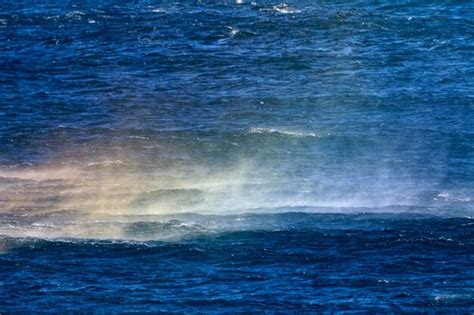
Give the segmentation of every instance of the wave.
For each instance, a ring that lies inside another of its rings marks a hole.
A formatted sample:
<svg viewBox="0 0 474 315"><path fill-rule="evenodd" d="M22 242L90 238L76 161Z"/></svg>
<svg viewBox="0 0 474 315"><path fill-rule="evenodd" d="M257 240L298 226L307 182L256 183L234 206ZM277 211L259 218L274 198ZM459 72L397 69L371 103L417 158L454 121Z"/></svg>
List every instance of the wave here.
<svg viewBox="0 0 474 315"><path fill-rule="evenodd" d="M120 160L104 160L106 161L92 162L88 163L87 166L98 166L102 165L103 166L107 166L122 165L124 162Z"/></svg>
<svg viewBox="0 0 474 315"><path fill-rule="evenodd" d="M251 214L232 216L204 216L189 214L173 217L162 217L160 222L148 222L144 219L130 223L126 217L116 221L126 232L121 239L94 239L90 236L84 239L35 237L16 237L0 236L0 272L6 288L3 310L7 312L34 312L48 304L55 311L150 312L174 311L197 313L213 313L219 308L243 313L276 311L281 312L336 312L349 309L363 312L368 309L395 312L432 311L434 307L448 313L461 313L472 308L472 293L468 290L471 286L472 273L468 263L474 246L472 234L473 219L461 218L440 218L431 216L382 214L346 215L322 215L302 213L265 214ZM165 230L171 234L173 230L191 232L182 238L159 240ZM354 296L375 297L369 301L365 298L354 300ZM213 292L211 303L208 296L199 292ZM383 306L376 309L373 300Z"/></svg>
<svg viewBox="0 0 474 315"><path fill-rule="evenodd" d="M388 207L384 209L358 208L354 209L320 208L299 208L291 209L275 209L268 213L248 213L227 215L187 213L181 213L157 215L126 214L122 215L115 215L104 213L87 214L79 211L61 211L50 213L8 213L0 215L0 235L17 238L60 239L128 240L133 241L179 241L206 235L243 231L285 231L337 229L363 229L389 225L398 221L408 222L420 220L451 222L462 222L464 227L474 226L474 218L466 216L453 217L453 215L433 214L429 209L422 207Z"/></svg>
<svg viewBox="0 0 474 315"><path fill-rule="evenodd" d="M165 9L161 8L153 8L151 11L151 12L156 13L167 13L167 11Z"/></svg>
<svg viewBox="0 0 474 315"><path fill-rule="evenodd" d="M317 134L312 132L298 131L282 128L270 128L258 127L254 127L249 130L250 135L251 134L276 134L289 136L298 137L312 137L321 138L325 136L323 135Z"/></svg>
<svg viewBox="0 0 474 315"><path fill-rule="evenodd" d="M292 7L286 4L280 4L278 5L273 6L273 7L274 10L280 13L286 14L290 14L301 13L301 10L298 9L294 7Z"/></svg>

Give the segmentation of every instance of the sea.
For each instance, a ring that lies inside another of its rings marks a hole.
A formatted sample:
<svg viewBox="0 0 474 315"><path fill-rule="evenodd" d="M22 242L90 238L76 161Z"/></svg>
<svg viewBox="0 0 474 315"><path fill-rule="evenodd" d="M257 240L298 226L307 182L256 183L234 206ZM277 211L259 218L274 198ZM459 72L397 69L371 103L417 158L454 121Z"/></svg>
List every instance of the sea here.
<svg viewBox="0 0 474 315"><path fill-rule="evenodd" d="M211 313L474 314L474 2L458 0L421 1L409 0L200 0L158 1L144 0L0 0L0 313Z"/></svg>

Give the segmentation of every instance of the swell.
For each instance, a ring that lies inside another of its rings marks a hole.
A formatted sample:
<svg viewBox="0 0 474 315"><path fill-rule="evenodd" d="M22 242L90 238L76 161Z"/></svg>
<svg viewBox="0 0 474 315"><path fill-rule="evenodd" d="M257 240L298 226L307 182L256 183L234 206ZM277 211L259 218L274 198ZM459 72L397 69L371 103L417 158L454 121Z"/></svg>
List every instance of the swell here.
<svg viewBox="0 0 474 315"><path fill-rule="evenodd" d="M176 242L187 241L201 237L231 233L265 231L269 232L282 231L314 231L320 233L335 231L355 231L375 233L395 230L412 232L426 230L426 237L430 238L434 235L450 239L454 235L462 235L466 242L472 233L471 228L474 224L473 218L461 217L434 216L424 209L404 209L397 208L385 209L386 213L373 212L369 209L313 209L319 212L307 212L251 213L236 215L205 215L188 213L161 215L112 215L104 213L91 215L73 211L65 211L41 214L21 213L11 213L1 215L0 235L4 237L24 238L86 240L90 239L101 240L134 241L161 241Z"/></svg>
<svg viewBox="0 0 474 315"><path fill-rule="evenodd" d="M472 253L474 249L473 218L446 218L423 215L376 214L340 215L331 214L284 213L271 215L249 214L238 216L201 216L193 214L182 214L169 221L169 225L180 225L175 220L234 224L243 224L172 241L149 240L107 240L62 238L54 239L0 236L0 272L3 282L10 287L1 293L8 297L1 310L18 311L35 310L44 303L51 303L52 310L91 310L98 307L102 310L159 311L207 310L213 312L218 307L244 312L273 310L338 311L358 310L399 311L441 310L447 312L462 312L472 308ZM139 230L162 229L163 225L140 222L133 223ZM32 295L38 298L26 303L23 297ZM211 300L201 292L213 291ZM245 300L235 299L235 293Z"/></svg>

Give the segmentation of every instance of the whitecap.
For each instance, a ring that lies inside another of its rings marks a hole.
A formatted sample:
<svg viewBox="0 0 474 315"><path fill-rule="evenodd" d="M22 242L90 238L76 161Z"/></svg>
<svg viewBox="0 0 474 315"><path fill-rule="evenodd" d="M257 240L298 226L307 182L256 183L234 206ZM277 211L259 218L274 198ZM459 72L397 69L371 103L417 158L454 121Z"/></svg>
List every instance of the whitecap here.
<svg viewBox="0 0 474 315"><path fill-rule="evenodd" d="M231 39L233 37L241 31L237 28L230 26L226 26L226 29L227 27L230 31L230 35Z"/></svg>
<svg viewBox="0 0 474 315"><path fill-rule="evenodd" d="M119 165L123 164L123 161L119 160L107 160L98 162L93 162L86 164L89 166L95 166L99 165L108 166Z"/></svg>
<svg viewBox="0 0 474 315"><path fill-rule="evenodd" d="M132 136L128 136L129 139L136 139L149 140L150 138L146 136L138 136L134 135Z"/></svg>
<svg viewBox="0 0 474 315"><path fill-rule="evenodd" d="M85 15L85 13L80 11L72 11L66 14L66 16L67 18L80 19Z"/></svg>
<svg viewBox="0 0 474 315"><path fill-rule="evenodd" d="M266 134L278 134L291 136L298 137L322 137L322 136L312 132L297 131L285 129L277 128L271 128L255 127L250 129L249 133Z"/></svg>
<svg viewBox="0 0 474 315"><path fill-rule="evenodd" d="M466 196L455 196L447 192L442 192L438 194L437 197L436 197L432 199L437 200L441 199L443 201L450 202L448 201L459 202L470 202L471 200L472 199Z"/></svg>
<svg viewBox="0 0 474 315"><path fill-rule="evenodd" d="M151 12L158 13L165 13L166 11L164 9L160 8L155 8L151 10Z"/></svg>
<svg viewBox="0 0 474 315"><path fill-rule="evenodd" d="M280 13L286 14L290 14L299 13L302 11L298 9L290 6L286 4L279 4L279 5L272 6L274 10Z"/></svg>

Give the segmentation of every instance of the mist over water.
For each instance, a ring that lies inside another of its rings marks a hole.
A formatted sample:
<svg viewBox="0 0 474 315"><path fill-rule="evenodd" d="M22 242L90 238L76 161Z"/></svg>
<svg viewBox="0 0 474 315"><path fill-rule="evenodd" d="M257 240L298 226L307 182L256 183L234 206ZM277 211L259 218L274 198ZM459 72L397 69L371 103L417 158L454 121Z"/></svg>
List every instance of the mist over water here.
<svg viewBox="0 0 474 315"><path fill-rule="evenodd" d="M441 312L472 311L474 275L469 267L473 264L474 166L474 73L472 47L474 6L470 2L360 1L187 1L142 1L49 1L45 3L7 1L0 4L0 267L0 311L76 310L113 312L130 311L206 312L233 311L326 311L423 312L434 307ZM202 292L210 292L211 298L202 297Z"/></svg>
<svg viewBox="0 0 474 315"><path fill-rule="evenodd" d="M86 156L78 154L74 161L69 157L62 160L49 159L43 163L6 166L0 172L2 183L2 213L22 214L29 218L26 227L2 223L2 234L14 236L54 237L70 237L87 238L93 236L91 230L100 230L98 238L129 238L116 224L117 215L140 221L162 221L158 216L181 213L230 215L250 213L308 212L313 213L416 213L447 216L472 216L472 204L470 187L454 188L444 185L445 176L432 169L430 174L423 174L418 168L427 166L407 163L395 152L370 152L370 147L355 153L350 148L323 148L341 140L332 131L319 135L314 132L283 128L256 127L247 130L231 132L232 144L227 157L220 157L220 140L213 141L214 148L205 153L200 145L173 143L153 142L150 137L123 137L124 144L115 151L98 144L100 153L92 153ZM62 223L58 224L54 218L56 211L69 218L67 229ZM147 148L137 147L136 141L145 141ZM30 217L41 215L40 222L30 221ZM395 159L402 159L397 167ZM157 233L157 239L161 239L161 234Z"/></svg>

